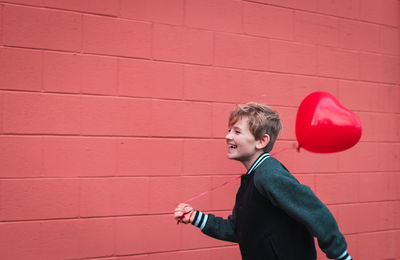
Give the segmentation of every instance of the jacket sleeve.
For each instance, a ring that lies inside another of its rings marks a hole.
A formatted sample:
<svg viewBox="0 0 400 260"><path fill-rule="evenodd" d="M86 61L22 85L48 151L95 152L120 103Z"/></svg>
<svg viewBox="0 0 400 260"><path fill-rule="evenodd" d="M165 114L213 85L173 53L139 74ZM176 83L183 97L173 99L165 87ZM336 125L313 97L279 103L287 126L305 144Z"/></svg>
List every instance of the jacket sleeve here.
<svg viewBox="0 0 400 260"><path fill-rule="evenodd" d="M205 214L197 210L194 220L192 224L200 228L203 233L211 237L222 240L227 241L233 242L237 242L237 240L234 229L235 224L235 220L234 209L232 213L227 219L220 218L222 217L217 217L212 214Z"/></svg>
<svg viewBox="0 0 400 260"><path fill-rule="evenodd" d="M255 175L255 186L260 193L270 199L274 205L282 209L289 215L304 225L312 235L316 237L320 248L326 254L328 258L337 259L341 257L346 250L347 246L344 236L340 233L336 221L331 213L328 209L316 196L309 187L299 183L279 162L275 161L267 168L261 171L257 171Z"/></svg>

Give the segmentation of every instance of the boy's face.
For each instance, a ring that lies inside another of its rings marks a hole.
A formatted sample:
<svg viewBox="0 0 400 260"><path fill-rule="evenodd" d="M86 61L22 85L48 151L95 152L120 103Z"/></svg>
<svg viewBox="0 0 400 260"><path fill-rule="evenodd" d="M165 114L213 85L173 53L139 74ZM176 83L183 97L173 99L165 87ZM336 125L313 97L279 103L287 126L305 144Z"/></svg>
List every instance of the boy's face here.
<svg viewBox="0 0 400 260"><path fill-rule="evenodd" d="M225 138L228 146L228 158L240 161L247 166L251 166L251 165L263 151L257 148L258 141L255 140L255 138L249 129L248 118L243 118L237 122L230 128L228 133Z"/></svg>

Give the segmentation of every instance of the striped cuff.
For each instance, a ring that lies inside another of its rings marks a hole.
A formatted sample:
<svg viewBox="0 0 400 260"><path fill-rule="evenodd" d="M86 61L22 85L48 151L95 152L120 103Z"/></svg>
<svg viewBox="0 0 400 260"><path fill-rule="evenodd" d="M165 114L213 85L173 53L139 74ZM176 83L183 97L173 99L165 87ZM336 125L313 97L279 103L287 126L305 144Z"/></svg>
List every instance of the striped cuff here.
<svg viewBox="0 0 400 260"><path fill-rule="evenodd" d="M200 228L202 231L205 226L207 222L209 216L199 211L196 211L196 214L192 223L192 225L193 225Z"/></svg>
<svg viewBox="0 0 400 260"><path fill-rule="evenodd" d="M348 254L347 249L344 253L337 258L335 259L338 260L350 260L352 259L350 255Z"/></svg>

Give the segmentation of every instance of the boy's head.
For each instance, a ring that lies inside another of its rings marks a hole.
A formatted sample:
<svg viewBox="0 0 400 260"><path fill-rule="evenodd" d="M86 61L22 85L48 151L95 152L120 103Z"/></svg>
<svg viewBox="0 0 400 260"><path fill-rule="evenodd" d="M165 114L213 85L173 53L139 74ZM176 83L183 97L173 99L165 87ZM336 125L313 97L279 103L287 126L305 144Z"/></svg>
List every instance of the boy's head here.
<svg viewBox="0 0 400 260"><path fill-rule="evenodd" d="M230 114L228 126L230 128L234 125L240 120L247 119L248 125L249 130L256 140L260 140L263 139L266 133L269 137L269 141L263 150L265 152L269 152L271 151L280 132L282 128L279 116L273 109L266 105L253 102L250 102L246 104L241 104L236 107Z"/></svg>

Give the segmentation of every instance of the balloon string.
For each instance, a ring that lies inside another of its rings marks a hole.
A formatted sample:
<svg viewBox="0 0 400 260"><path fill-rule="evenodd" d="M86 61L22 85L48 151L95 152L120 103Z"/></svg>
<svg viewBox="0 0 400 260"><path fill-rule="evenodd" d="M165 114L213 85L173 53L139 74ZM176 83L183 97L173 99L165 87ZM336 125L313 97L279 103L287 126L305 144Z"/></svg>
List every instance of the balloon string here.
<svg viewBox="0 0 400 260"><path fill-rule="evenodd" d="M235 176L235 177L221 184L203 192L184 201L184 203L187 203L199 198L211 192L228 184L233 182L241 177L243 175L238 175L240 176ZM289 149L296 149L293 147L287 147L273 153L271 153L271 156L273 156Z"/></svg>
<svg viewBox="0 0 400 260"><path fill-rule="evenodd" d="M240 176L235 176L235 177L221 184L203 192L186 200L184 203L187 203L199 198L211 192L228 184L233 182L241 177L243 175L238 175ZM271 156L275 155L292 148L293 149L297 149L299 152L300 146L296 147L287 147L280 150L271 154ZM190 211L182 213L184 214L178 219L177 224L178 224L182 221L185 216L186 215L192 212L193 210Z"/></svg>

